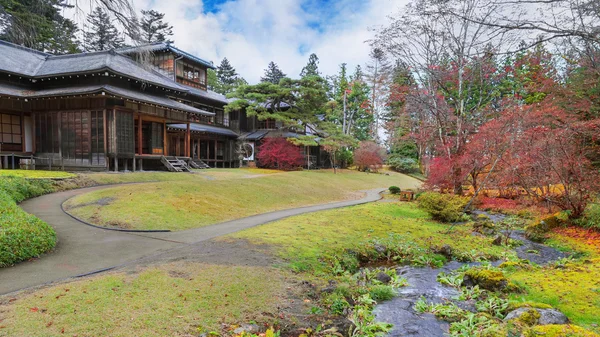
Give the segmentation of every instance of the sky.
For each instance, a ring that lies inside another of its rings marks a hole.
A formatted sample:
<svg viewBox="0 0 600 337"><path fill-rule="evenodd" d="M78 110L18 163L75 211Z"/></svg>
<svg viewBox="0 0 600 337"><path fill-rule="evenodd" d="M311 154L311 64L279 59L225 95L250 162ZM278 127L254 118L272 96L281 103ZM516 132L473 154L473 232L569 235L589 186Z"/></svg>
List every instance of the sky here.
<svg viewBox="0 0 600 337"><path fill-rule="evenodd" d="M387 17L396 13L407 0L166 0L132 0L136 10L153 9L166 14L164 19L174 26L174 46L217 64L226 56L239 74L252 84L258 82L269 62L274 61L289 77L297 77L311 53L316 53L320 60L320 70L325 76L337 73L340 63L347 63L350 68L368 63L370 48L366 41L373 37L373 30L387 22ZM76 15L76 21L82 26L81 15Z"/></svg>

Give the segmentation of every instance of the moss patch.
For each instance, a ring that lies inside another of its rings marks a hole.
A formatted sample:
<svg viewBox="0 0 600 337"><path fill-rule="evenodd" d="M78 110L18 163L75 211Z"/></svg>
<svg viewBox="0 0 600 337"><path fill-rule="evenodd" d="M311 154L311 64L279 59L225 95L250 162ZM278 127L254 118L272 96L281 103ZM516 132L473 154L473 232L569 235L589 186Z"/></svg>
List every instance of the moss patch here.
<svg viewBox="0 0 600 337"><path fill-rule="evenodd" d="M17 177L31 179L63 179L74 178L78 175L72 173L61 171L54 171L32 170L12 170L0 169L0 177Z"/></svg>
<svg viewBox="0 0 600 337"><path fill-rule="evenodd" d="M598 334L575 325L546 325L544 326L536 326L529 330L527 334L527 337L589 337L600 337Z"/></svg>

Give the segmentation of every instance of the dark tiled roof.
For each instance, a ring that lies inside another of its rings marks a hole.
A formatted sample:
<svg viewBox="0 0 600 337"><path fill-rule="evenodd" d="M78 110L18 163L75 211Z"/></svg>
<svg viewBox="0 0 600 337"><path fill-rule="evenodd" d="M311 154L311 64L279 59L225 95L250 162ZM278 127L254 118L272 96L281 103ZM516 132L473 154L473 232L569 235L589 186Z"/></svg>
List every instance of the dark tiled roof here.
<svg viewBox="0 0 600 337"><path fill-rule="evenodd" d="M210 90L206 91L196 88L190 87L186 87L189 91L189 95L205 98L220 102L226 104L230 102L225 96Z"/></svg>
<svg viewBox="0 0 600 337"><path fill-rule="evenodd" d="M0 71L27 76L34 76L37 71L42 65L49 54L36 51L0 40Z"/></svg>
<svg viewBox="0 0 600 337"><path fill-rule="evenodd" d="M177 48L171 45L164 42L159 42L150 44L138 46L123 48L116 51L125 54L131 54L143 52L155 52L165 50L167 50L182 56L187 59L203 65L207 67L212 69L216 69L212 63Z"/></svg>
<svg viewBox="0 0 600 337"><path fill-rule="evenodd" d="M152 69L147 69L129 58L113 51L107 51L91 53L85 53L57 56L50 55L2 41L0 41L0 70L32 78L41 78L97 72L108 71L137 80L149 83L169 89L187 93L189 88L180 85Z"/></svg>
<svg viewBox="0 0 600 337"><path fill-rule="evenodd" d="M190 123L190 130L194 132L199 132L216 134L235 137L238 137L239 135L233 131L229 129L220 127L213 126L194 123ZM168 128L183 130L187 130L187 124L168 124Z"/></svg>
<svg viewBox="0 0 600 337"><path fill-rule="evenodd" d="M200 115L214 116L214 113L209 112L192 107L166 97L154 95L150 93L117 87L109 85L98 85L76 86L40 90L36 91L28 90L21 87L12 86L5 83L0 83L0 95L4 95L22 98L40 98L62 96L67 96L104 93L128 99L161 106L170 109L178 110Z"/></svg>
<svg viewBox="0 0 600 337"><path fill-rule="evenodd" d="M252 132L241 135L240 138L241 140L254 141L259 140L265 137L269 132L269 130L259 130Z"/></svg>

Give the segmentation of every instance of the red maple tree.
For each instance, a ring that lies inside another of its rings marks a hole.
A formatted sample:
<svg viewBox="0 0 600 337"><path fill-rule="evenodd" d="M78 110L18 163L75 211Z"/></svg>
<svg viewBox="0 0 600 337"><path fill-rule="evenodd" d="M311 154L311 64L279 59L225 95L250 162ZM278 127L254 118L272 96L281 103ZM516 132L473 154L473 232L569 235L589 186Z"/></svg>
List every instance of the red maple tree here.
<svg viewBox="0 0 600 337"><path fill-rule="evenodd" d="M364 171L368 169L372 170L376 170L383 165L384 157L384 150L380 146L373 142L364 141L359 144L359 146L354 153L354 163L358 168L360 170Z"/></svg>
<svg viewBox="0 0 600 337"><path fill-rule="evenodd" d="M284 138L266 138L258 148L257 158L259 165L258 166L283 170L292 170L302 166L304 162L304 158L299 147L292 144Z"/></svg>

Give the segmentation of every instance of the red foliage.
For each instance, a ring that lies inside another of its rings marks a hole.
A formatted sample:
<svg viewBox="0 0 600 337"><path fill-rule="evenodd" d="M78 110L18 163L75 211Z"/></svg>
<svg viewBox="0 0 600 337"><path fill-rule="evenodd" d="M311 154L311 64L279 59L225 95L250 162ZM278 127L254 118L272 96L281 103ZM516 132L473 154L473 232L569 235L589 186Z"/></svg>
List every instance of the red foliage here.
<svg viewBox="0 0 600 337"><path fill-rule="evenodd" d="M260 166L263 167L285 170L292 170L302 166L304 162L304 158L299 147L292 144L283 138L266 138L258 148L257 160Z"/></svg>
<svg viewBox="0 0 600 337"><path fill-rule="evenodd" d="M590 246L598 252L600 252L600 232L596 231L592 229L585 229L578 227L567 227L563 228L557 228L552 231L561 235L575 240Z"/></svg>
<svg viewBox="0 0 600 337"><path fill-rule="evenodd" d="M382 165L384 160L384 150L380 146L373 142L364 141L359 144L359 148L354 152L354 162L357 167L361 170L372 169L376 169Z"/></svg>

